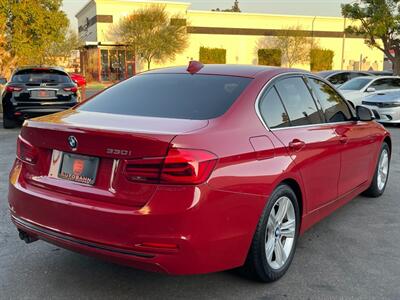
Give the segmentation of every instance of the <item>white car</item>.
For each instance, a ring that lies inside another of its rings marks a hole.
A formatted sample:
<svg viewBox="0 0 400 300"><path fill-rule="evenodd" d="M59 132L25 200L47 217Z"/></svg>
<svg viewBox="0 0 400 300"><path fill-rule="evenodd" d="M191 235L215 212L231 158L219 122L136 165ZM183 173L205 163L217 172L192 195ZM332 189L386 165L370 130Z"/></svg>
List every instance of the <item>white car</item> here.
<svg viewBox="0 0 400 300"><path fill-rule="evenodd" d="M369 96L365 98L365 99L362 103L362 105L367 107L377 112L379 117L377 121L384 123L400 124L400 90L396 90L394 91L380 92L374 95Z"/></svg>
<svg viewBox="0 0 400 300"><path fill-rule="evenodd" d="M345 83L355 78L361 77L372 76L374 75L372 74L367 72L359 71L322 71L317 73L317 75L327 80L331 83L337 88L344 84Z"/></svg>
<svg viewBox="0 0 400 300"><path fill-rule="evenodd" d="M373 76L369 77L359 77L351 80L342 85L339 89L342 94L345 98L356 106L362 104L366 97L375 94L379 92L391 90L400 90L400 77L394 76Z"/></svg>

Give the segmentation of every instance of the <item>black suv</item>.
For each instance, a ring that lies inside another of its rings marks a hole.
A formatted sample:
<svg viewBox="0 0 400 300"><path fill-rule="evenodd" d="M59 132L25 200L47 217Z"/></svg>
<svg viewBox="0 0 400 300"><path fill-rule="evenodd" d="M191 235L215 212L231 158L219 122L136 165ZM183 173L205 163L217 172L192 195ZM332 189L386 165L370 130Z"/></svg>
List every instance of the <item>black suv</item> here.
<svg viewBox="0 0 400 300"><path fill-rule="evenodd" d="M66 72L62 68L54 67L25 67L17 69L12 75L11 79L4 87L2 94L3 118L3 128L12 128L23 122L25 119L53 113L58 112L73 107L78 103L80 98L77 86Z"/></svg>

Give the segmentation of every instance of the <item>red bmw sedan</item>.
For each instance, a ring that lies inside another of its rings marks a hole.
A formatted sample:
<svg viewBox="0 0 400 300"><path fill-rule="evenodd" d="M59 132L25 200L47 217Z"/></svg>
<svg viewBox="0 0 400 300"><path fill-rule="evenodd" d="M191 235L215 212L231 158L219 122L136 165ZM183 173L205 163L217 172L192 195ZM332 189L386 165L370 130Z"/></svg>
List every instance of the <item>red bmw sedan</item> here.
<svg viewBox="0 0 400 300"><path fill-rule="evenodd" d="M64 112L25 121L18 139L17 158L10 175L9 204L12 220L18 229L20 237L28 243L40 239L71 250L146 270L174 274L199 274L241 267L244 273L264 282L277 280L286 272L293 258L299 235L341 206L361 193L375 198L383 194L388 178L392 143L389 133L375 121L370 109L361 107L352 108L328 82L312 74L296 70L255 66L203 65L193 61L189 66L155 70L135 76L108 89L86 102Z"/></svg>

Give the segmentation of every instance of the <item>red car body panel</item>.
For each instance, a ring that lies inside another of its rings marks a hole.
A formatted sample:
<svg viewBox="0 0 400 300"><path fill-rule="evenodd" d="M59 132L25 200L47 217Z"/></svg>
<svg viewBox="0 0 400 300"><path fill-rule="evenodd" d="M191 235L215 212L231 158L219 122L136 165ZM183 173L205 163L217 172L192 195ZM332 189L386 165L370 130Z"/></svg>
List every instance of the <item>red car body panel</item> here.
<svg viewBox="0 0 400 300"><path fill-rule="evenodd" d="M78 86L79 87L87 86L86 85L86 80L84 76L76 73L71 73L69 74L71 78Z"/></svg>
<svg viewBox="0 0 400 300"><path fill-rule="evenodd" d="M12 219L18 228L40 238L69 249L147 270L179 274L195 274L213 272L238 267L244 264L260 216L272 191L282 182L288 183L298 192L302 216L301 233L367 188L372 180L380 146L389 133L380 125L374 122L351 122L300 127L271 131L265 128L255 112L255 101L265 84L277 75L293 71L282 69L268 69L260 67L209 66L198 73L252 77L254 79L226 113L219 118L204 121L122 116L79 111L75 109L49 116L26 121L20 136L39 149L38 161L33 165L16 160L10 175L9 202ZM196 185L143 184L127 180L121 168L126 160L137 157L164 156L170 147L207 150L219 157L215 168L206 182ZM54 157L53 150L71 152L66 139L72 134L79 140L79 154L101 157L96 184L91 187L48 176ZM107 154L108 147L131 150L130 155ZM305 148L288 147L295 137L305 142ZM160 73L185 73L182 68L153 71Z"/></svg>

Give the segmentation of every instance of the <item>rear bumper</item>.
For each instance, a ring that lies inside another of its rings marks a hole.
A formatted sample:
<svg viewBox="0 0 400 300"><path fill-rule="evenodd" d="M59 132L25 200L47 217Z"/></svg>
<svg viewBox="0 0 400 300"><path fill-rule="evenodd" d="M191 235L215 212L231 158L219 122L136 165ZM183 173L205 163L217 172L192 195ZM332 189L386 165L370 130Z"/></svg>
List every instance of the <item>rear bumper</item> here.
<svg viewBox="0 0 400 300"><path fill-rule="evenodd" d="M176 275L209 273L233 268L243 265L260 215L265 204L265 197L252 195L210 190L206 185L195 187L160 187L148 203L141 208L128 207L57 194L28 184L19 178L18 172L14 169L11 174L11 182L9 190L9 205L13 222L20 229L35 237L67 249L148 271L163 272ZM172 249L144 247L142 243L152 243L177 245Z"/></svg>
<svg viewBox="0 0 400 300"><path fill-rule="evenodd" d="M55 113L69 109L78 104L78 102L74 100L75 101L70 101L60 102L62 101L51 103L33 103L28 105L24 103L19 103L15 102L12 105L10 102L3 104L3 109L7 117L7 118L21 121L26 119L31 118L42 116Z"/></svg>
<svg viewBox="0 0 400 300"><path fill-rule="evenodd" d="M136 268L149 271L161 273L167 273L169 272L156 262L154 262L155 254L150 254L142 253L125 249L107 246L71 237L67 235L44 228L12 215L12 221L18 229L22 230L32 236L52 244L59 246L63 248L83 254L92 256L112 262L130 266Z"/></svg>

